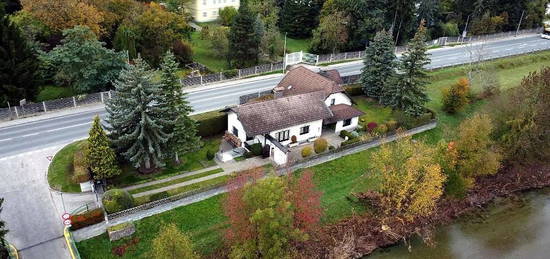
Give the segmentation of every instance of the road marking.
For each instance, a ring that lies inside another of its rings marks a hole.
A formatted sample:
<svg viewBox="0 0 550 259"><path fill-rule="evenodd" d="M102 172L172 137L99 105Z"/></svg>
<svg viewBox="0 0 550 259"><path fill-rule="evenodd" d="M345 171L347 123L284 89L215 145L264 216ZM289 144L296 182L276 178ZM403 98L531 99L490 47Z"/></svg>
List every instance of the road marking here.
<svg viewBox="0 0 550 259"><path fill-rule="evenodd" d="M34 136L39 134L39 132L35 132L37 133L32 133L20 136L21 137L25 137Z"/></svg>
<svg viewBox="0 0 550 259"><path fill-rule="evenodd" d="M70 128L86 125L92 124L89 122L85 122L87 123L83 123L72 125L59 128L53 129L46 131L47 132L52 132L61 130Z"/></svg>
<svg viewBox="0 0 550 259"><path fill-rule="evenodd" d="M2 141L8 141L14 139L12 138L7 138L5 139L0 139L0 143Z"/></svg>

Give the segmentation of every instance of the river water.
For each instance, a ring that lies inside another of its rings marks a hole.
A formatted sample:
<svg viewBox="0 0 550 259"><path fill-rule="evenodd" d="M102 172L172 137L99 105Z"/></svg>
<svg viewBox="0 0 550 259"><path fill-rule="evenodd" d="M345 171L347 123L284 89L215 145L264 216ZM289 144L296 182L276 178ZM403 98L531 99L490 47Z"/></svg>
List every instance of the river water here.
<svg viewBox="0 0 550 259"><path fill-rule="evenodd" d="M534 191L523 194L516 199L508 199L496 201L478 216L464 218L451 225L439 228L435 235L436 247L429 247L423 244L419 238L414 238L410 241L411 247L411 253L404 244L378 250L367 258L385 259L390 258L416 258L420 259L429 258L457 259L488 258L503 258L550 259L550 187L543 190Z"/></svg>

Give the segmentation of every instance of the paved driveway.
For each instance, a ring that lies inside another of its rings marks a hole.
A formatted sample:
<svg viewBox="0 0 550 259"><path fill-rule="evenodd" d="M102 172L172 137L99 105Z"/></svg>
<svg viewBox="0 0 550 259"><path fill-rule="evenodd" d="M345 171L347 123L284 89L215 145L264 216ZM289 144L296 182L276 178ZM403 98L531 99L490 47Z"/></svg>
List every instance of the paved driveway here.
<svg viewBox="0 0 550 259"><path fill-rule="evenodd" d="M35 258L61 259L69 258L68 250L63 238L63 227L61 216L64 210L60 192L50 191L46 177L46 172L50 162L47 156L52 156L61 147L55 147L22 154L15 156L0 159L0 197L5 198L2 212L0 216L6 223L9 232L6 239L18 248L22 259ZM67 212L94 198L90 193L81 195L63 195Z"/></svg>

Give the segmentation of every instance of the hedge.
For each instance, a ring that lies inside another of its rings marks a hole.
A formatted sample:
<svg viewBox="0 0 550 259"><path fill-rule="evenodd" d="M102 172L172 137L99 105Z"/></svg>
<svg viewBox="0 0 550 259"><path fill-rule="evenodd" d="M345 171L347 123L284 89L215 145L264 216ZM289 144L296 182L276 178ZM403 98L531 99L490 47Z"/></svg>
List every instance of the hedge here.
<svg viewBox="0 0 550 259"><path fill-rule="evenodd" d="M128 209L134 206L134 200L132 196L125 190L121 189L112 189L104 193L102 200L105 210L109 213L113 213Z"/></svg>
<svg viewBox="0 0 550 259"><path fill-rule="evenodd" d="M70 229L73 231L79 229L95 224L102 222L104 219L103 209L99 208L97 209L91 210L85 213L81 214L73 215L70 217L71 221L71 225Z"/></svg>
<svg viewBox="0 0 550 259"><path fill-rule="evenodd" d="M209 112L192 116L197 122L198 135L204 138L209 137L216 136L221 134L227 130L227 114L223 112L217 111Z"/></svg>

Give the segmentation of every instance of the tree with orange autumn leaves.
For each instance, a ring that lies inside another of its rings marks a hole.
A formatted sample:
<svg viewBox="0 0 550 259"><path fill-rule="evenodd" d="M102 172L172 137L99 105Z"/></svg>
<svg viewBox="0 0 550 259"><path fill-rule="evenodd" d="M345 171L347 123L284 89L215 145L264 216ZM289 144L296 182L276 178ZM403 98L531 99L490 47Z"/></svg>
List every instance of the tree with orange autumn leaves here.
<svg viewBox="0 0 550 259"><path fill-rule="evenodd" d="M318 226L322 213L320 202L321 193L315 189L312 171L304 171L299 177L286 176L280 177L269 176L262 179L264 172L262 168L256 168L243 173L231 180L228 186L230 191L224 204L224 210L230 225L226 233L226 240L231 249L229 258L289 258L293 252L293 245L299 242L307 240L311 232Z"/></svg>

